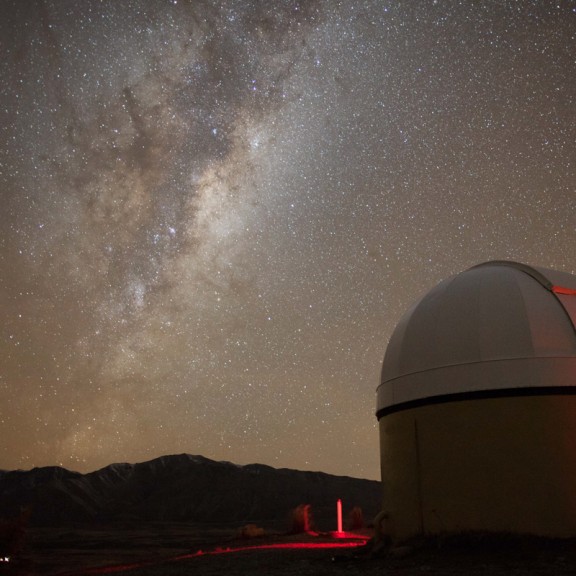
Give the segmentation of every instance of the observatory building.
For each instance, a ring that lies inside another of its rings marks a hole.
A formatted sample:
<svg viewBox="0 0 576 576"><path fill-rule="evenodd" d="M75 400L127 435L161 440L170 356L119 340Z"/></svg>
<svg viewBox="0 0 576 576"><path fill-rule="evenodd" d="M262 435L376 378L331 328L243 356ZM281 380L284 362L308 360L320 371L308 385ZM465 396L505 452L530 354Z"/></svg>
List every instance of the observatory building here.
<svg viewBox="0 0 576 576"><path fill-rule="evenodd" d="M405 313L394 331L385 354L377 402L377 417L379 421L383 492L384 530L393 538L405 538L416 535L476 531L519 533L558 537L576 537L576 275L504 261L493 261L476 266L441 282Z"/></svg>

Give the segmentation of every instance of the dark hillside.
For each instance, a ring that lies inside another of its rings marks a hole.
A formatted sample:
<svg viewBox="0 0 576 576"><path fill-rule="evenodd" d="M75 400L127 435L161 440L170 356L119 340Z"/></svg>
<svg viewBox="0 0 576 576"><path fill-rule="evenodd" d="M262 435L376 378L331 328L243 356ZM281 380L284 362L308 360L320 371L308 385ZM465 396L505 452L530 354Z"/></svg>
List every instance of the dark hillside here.
<svg viewBox="0 0 576 576"><path fill-rule="evenodd" d="M0 473L0 517L14 517L25 507L31 507L33 525L52 525L71 522L84 524L117 521L186 521L204 523L227 523L283 521L298 504L310 504L318 527L322 529L334 529L335 503L339 497L343 500L345 512L355 506L361 507L368 521L379 511L381 492L379 482L312 472L273 468L256 464L240 466L227 462L216 462L203 457L184 454L162 457L140 464L113 464L89 474L82 474L55 467Z"/></svg>

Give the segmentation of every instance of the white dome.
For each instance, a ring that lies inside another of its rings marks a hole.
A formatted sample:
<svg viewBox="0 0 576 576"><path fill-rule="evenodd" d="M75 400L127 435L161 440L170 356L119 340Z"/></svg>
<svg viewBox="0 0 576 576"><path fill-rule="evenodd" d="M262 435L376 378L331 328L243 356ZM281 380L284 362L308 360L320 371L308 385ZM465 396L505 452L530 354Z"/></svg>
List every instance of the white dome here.
<svg viewBox="0 0 576 576"><path fill-rule="evenodd" d="M498 395L513 393L531 394L545 386L550 394L553 387L576 386L576 275L510 262L496 261L479 265L443 281L429 292L403 316L392 335L385 355L378 395L378 416L417 404L446 401L475 393Z"/></svg>

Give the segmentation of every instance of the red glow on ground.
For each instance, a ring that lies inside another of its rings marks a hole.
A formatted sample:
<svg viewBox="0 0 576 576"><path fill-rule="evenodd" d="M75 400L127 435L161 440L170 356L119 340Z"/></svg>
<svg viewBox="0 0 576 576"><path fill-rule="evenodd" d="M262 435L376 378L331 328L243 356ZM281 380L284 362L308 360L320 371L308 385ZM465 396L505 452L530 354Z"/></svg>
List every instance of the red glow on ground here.
<svg viewBox="0 0 576 576"><path fill-rule="evenodd" d="M354 541L342 542L286 542L244 546L234 546L203 551L199 550L193 553L178 556L164 559L161 563L197 558L207 556L264 550L287 550L310 549L332 549L355 548L365 545L370 538L366 536L352 533L341 532L337 537L334 532L330 534L333 537L350 539ZM90 568L77 572L61 574L58 576L86 576L94 574L107 574L127 571L135 569L157 565L158 561L149 561L134 563Z"/></svg>
<svg viewBox="0 0 576 576"><path fill-rule="evenodd" d="M351 548L364 545L367 539L356 537L358 541L350 542L321 542L317 543L311 542L287 543L266 544L260 545L219 549L203 552L201 550L195 553L174 558L176 560L196 557L206 555L214 555L238 552L260 550L287 549L320 549L343 548Z"/></svg>
<svg viewBox="0 0 576 576"><path fill-rule="evenodd" d="M552 286L552 291L557 294L568 295L576 295L576 289L574 289L558 286Z"/></svg>

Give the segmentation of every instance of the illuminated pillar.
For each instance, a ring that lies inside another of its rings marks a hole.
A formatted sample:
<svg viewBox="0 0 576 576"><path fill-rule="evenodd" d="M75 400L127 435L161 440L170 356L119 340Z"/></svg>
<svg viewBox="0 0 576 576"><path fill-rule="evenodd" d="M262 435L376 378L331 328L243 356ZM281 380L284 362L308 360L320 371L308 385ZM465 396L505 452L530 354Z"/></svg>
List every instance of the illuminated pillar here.
<svg viewBox="0 0 576 576"><path fill-rule="evenodd" d="M337 529L338 533L341 533L343 531L342 528L342 503L341 499L337 499L337 524L338 528Z"/></svg>

